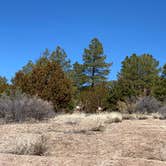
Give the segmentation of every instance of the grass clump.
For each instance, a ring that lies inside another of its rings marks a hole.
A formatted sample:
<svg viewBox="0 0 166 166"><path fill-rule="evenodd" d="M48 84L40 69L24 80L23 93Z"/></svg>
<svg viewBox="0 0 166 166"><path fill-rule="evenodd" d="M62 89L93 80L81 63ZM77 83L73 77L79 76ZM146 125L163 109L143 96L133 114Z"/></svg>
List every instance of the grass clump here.
<svg viewBox="0 0 166 166"><path fill-rule="evenodd" d="M20 135L15 137L9 138L6 139L4 145L0 148L0 152L2 153L6 153L20 155L37 155L41 156L45 154L47 150L46 143L47 140L45 136L41 135L31 134L23 134L25 135Z"/></svg>

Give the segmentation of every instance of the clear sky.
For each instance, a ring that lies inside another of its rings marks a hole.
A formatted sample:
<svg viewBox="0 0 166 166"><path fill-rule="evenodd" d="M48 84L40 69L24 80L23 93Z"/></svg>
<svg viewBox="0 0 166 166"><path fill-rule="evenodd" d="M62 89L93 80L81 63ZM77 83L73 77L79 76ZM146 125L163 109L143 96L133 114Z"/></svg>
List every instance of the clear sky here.
<svg viewBox="0 0 166 166"><path fill-rule="evenodd" d="M115 79L118 71L120 70L121 62L125 57L125 56L134 53L140 54L145 53L149 53L159 60L162 66L166 61L166 0L0 0L0 75L5 76L10 79L14 74L18 70L30 60L36 60L41 54L46 47L52 50L58 45L65 49L65 50L72 62L77 61L81 62L83 49L87 47L90 41L93 37L97 37L103 43L105 52L107 56L107 61L113 62L109 79Z"/></svg>

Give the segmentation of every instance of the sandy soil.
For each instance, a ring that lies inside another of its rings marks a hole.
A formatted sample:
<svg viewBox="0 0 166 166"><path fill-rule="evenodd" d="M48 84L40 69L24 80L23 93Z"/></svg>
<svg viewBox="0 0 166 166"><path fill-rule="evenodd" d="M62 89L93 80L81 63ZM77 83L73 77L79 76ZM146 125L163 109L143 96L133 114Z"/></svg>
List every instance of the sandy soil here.
<svg viewBox="0 0 166 166"><path fill-rule="evenodd" d="M146 120L126 120L121 123L106 124L104 131L96 131L80 132L78 124L63 124L53 121L34 124L18 124L0 125L0 150L4 149L7 142L10 147L10 140L16 137L16 136L23 137L30 135L45 135L47 138L47 151L44 156L24 155L20 155L0 153L0 166L69 166L162 166L166 165L166 120L161 120L148 119Z"/></svg>

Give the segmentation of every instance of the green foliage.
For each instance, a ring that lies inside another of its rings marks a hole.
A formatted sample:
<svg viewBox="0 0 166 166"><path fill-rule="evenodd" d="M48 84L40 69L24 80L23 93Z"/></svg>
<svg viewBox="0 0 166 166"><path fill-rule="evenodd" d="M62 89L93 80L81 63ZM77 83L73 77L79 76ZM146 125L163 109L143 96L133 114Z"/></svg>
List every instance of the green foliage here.
<svg viewBox="0 0 166 166"><path fill-rule="evenodd" d="M24 92L31 95L36 95L47 101L51 101L56 109L63 108L67 107L67 104L70 102L72 93L71 83L70 82L66 77L64 73L61 69L61 68L56 62L44 61L45 63L43 66L43 62L40 66L39 64L35 66L30 74L25 74L21 71L18 72L13 80L13 86L18 87Z"/></svg>
<svg viewBox="0 0 166 166"><path fill-rule="evenodd" d="M86 83L87 77L84 73L83 75L84 67L83 65L78 63L79 62L77 62L73 64L73 74L72 78L74 86L76 86L80 91L85 83Z"/></svg>
<svg viewBox="0 0 166 166"><path fill-rule="evenodd" d="M158 76L160 69L158 68L159 62L155 59L154 59L152 55L146 54L140 55L142 56L136 56L138 55L134 54L130 57L127 56L123 62L122 61L122 66L121 71L118 76L118 79L121 80L126 80L131 87L135 91L134 93L141 95L149 95L151 92L151 90L155 83L155 81L158 77Z"/></svg>
<svg viewBox="0 0 166 166"><path fill-rule="evenodd" d="M70 60L67 60L67 55L64 50L65 49L63 49L59 46L57 46L56 50L52 52L50 56L49 55L49 60L52 61L54 61L58 63L62 68L65 73L69 72L71 69L71 67Z"/></svg>
<svg viewBox="0 0 166 166"><path fill-rule="evenodd" d="M94 85L104 81L106 81L108 75L110 71L109 70L110 65L111 67L111 63L107 63L105 62L106 56L104 54L103 46L97 38L93 38L89 45L89 48L84 50L83 59L84 63L83 64L83 73L86 77L86 84L91 86L93 87Z"/></svg>
<svg viewBox="0 0 166 166"><path fill-rule="evenodd" d="M70 72L71 71L71 67L70 60L67 59L67 55L64 50L65 49L63 49L59 46L57 46L55 50L52 52L51 52L47 49L43 52L42 56L37 60L36 65L42 66L48 63L47 62L47 61L54 62L58 63L61 67L62 69L66 74Z"/></svg>
<svg viewBox="0 0 166 166"><path fill-rule="evenodd" d="M100 83L100 84L93 86L95 87L90 87L81 91L80 96L80 101L84 108L84 110L85 112L94 113L98 111L98 107L101 107L102 109L106 109L108 108L108 104L107 100L108 96L108 85L105 83Z"/></svg>
<svg viewBox="0 0 166 166"><path fill-rule="evenodd" d="M159 100L164 102L165 100L166 102L166 64L165 64L162 69L162 72L161 77L160 77L156 80L155 87L153 89L153 95Z"/></svg>
<svg viewBox="0 0 166 166"><path fill-rule="evenodd" d="M166 64L165 64L162 69L162 77L165 78L166 78Z"/></svg>
<svg viewBox="0 0 166 166"><path fill-rule="evenodd" d="M52 52L47 49L43 52L40 58L35 62L29 61L21 70L17 72L12 82L13 83L10 87L15 89L20 88L24 92L31 95L37 95L45 100L52 101L56 109L67 107L71 109L75 108L76 104L80 102L82 103L87 112L90 111L95 112L99 106L108 108L108 103L111 110L119 110L118 105L127 107L130 113L133 106L133 98L136 99L145 96L153 96L162 101L166 101L166 63L163 67L161 77L159 74L160 72L159 63L151 54L144 54L139 56L133 53L130 57L127 56L122 62L122 66L117 80L115 81L108 82L107 79L112 63L107 63L102 43L96 38L91 40L89 47L84 49L83 58L83 64L76 62L71 66L70 60L67 59L67 55L64 50L59 46ZM2 78L0 81L0 91L1 93L8 88L6 80Z"/></svg>
<svg viewBox="0 0 166 166"><path fill-rule="evenodd" d="M130 101L133 97L136 98L140 96L143 96L150 95L152 90L154 86L159 73L160 69L158 68L159 62L152 57L152 55L146 54L140 55L142 56L136 56L138 55L134 54L130 57L126 57L124 61L122 61L122 67L120 72L118 75L118 79L117 81L113 81L110 85L110 94L108 100L110 104L110 108L114 110L118 110L118 105L117 105L119 101L122 101L126 103L126 99Z"/></svg>
<svg viewBox="0 0 166 166"><path fill-rule="evenodd" d="M108 99L109 105L112 111L113 109L115 111L119 110L117 105L119 101L124 101L132 99L132 98L137 96L137 94L132 85L133 85L131 81L129 80L120 80L116 81L112 81L110 84L109 91L109 95Z"/></svg>
<svg viewBox="0 0 166 166"><path fill-rule="evenodd" d="M24 65L21 71L25 74L27 74L31 72L32 71L35 64L30 60L25 66Z"/></svg>
<svg viewBox="0 0 166 166"><path fill-rule="evenodd" d="M7 84L7 79L5 77L1 77L0 75L0 94L1 94L6 91L9 87L8 82Z"/></svg>
<svg viewBox="0 0 166 166"><path fill-rule="evenodd" d="M157 82L156 80L156 84L153 90L153 94L158 100L162 101L166 101L166 79L164 78L159 78Z"/></svg>

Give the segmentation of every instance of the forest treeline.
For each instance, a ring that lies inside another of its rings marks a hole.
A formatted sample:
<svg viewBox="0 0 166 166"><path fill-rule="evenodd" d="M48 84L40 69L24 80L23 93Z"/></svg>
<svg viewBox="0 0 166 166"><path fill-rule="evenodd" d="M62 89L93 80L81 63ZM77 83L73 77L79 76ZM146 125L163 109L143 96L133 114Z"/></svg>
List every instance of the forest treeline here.
<svg viewBox="0 0 166 166"><path fill-rule="evenodd" d="M166 64L161 67L158 60L149 54L144 54L140 55L134 54L125 57L121 64L121 69L119 73L117 73L117 80L110 81L108 78L112 66L112 62L108 63L109 60L105 54L102 43L96 38L95 38L90 41L89 46L83 50L82 63L76 62L72 65L64 50L59 46L53 51L45 50L38 60L34 62L30 60L27 64L14 75L10 83L10 85L5 77L0 77L0 93L10 95L16 91L20 91L31 96L37 96L42 99L53 103L55 111L64 111L72 112L78 104L84 112L96 112L100 106L104 110L113 110L120 111L125 107L139 99L145 97L154 97L163 104L166 100Z"/></svg>

